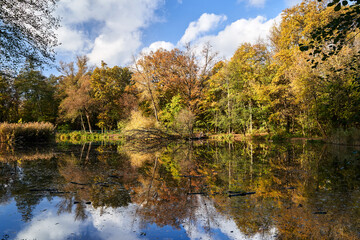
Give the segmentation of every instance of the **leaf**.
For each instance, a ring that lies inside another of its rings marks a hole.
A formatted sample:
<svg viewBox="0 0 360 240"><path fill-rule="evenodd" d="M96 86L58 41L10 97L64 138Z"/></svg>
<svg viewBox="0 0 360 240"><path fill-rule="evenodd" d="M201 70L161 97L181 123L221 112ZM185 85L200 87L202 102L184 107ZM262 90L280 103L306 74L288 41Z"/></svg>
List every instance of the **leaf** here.
<svg viewBox="0 0 360 240"><path fill-rule="evenodd" d="M341 8L341 3L338 3L334 9L335 11L339 11Z"/></svg>
<svg viewBox="0 0 360 240"><path fill-rule="evenodd" d="M309 48L309 46L304 45L300 45L300 51L307 51Z"/></svg>
<svg viewBox="0 0 360 240"><path fill-rule="evenodd" d="M317 67L319 63L317 62L310 68L314 69L317 68Z"/></svg>

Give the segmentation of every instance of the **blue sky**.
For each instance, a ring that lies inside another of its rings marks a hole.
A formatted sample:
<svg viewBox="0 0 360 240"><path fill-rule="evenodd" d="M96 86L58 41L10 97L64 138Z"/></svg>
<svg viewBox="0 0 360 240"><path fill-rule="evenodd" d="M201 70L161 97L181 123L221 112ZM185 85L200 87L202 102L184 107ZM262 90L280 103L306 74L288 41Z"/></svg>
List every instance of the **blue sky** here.
<svg viewBox="0 0 360 240"><path fill-rule="evenodd" d="M141 52L154 51L161 47L169 50L175 47L181 48L185 44L190 42L192 46L199 47L209 42L222 58L230 58L241 43L246 42L254 42L260 38L266 38L273 24L280 21L280 15L281 11L300 2L299 0L172 0L60 0L56 13L62 18L62 27L57 31L61 45L56 48L57 56L57 61L63 61L67 62L74 61L76 55L88 55L92 64L99 65L102 59L110 66L126 66L132 63L133 59Z"/></svg>

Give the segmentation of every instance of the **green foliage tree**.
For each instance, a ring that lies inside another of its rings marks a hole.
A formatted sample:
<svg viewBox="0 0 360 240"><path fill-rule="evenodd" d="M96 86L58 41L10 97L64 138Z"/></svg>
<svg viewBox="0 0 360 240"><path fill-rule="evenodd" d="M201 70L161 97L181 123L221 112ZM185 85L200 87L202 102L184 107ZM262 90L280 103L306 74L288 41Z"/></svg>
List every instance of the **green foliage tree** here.
<svg viewBox="0 0 360 240"><path fill-rule="evenodd" d="M13 85L13 81L9 78L5 76L0 76L0 122L10 122L16 120L17 116L16 107L17 106L15 96Z"/></svg>
<svg viewBox="0 0 360 240"><path fill-rule="evenodd" d="M15 78L14 82L14 86L16 99L18 111L18 119L21 119L26 122L35 121L45 121L55 123L57 116L58 106L58 102L55 98L56 86L57 82L53 77L47 78L42 75L41 71L36 70L32 62L28 62L24 68L20 71L19 75Z"/></svg>
<svg viewBox="0 0 360 240"><path fill-rule="evenodd" d="M174 129L176 124L175 120L180 111L184 108L183 100L182 99L180 95L178 94L172 98L170 103L167 104L165 108L162 112L160 116L160 119L163 124L167 127Z"/></svg>
<svg viewBox="0 0 360 240"><path fill-rule="evenodd" d="M265 92L267 86L271 80L272 73L270 69L270 56L264 44L256 44L252 45L247 43L240 46L230 61L213 75L210 81L210 87L209 92L212 92L213 96L209 101L218 101L212 108L217 112L213 120L216 127L228 132L234 132L251 133L255 128L259 129L262 125L266 125L267 116L268 112L265 110L268 103Z"/></svg>
<svg viewBox="0 0 360 240"><path fill-rule="evenodd" d="M99 123L107 128L116 128L118 121L128 118L128 117L136 102L136 97L131 93L132 88L131 73L127 67L123 68L116 66L110 69L103 61L101 68L96 68L91 75L91 85L94 95L99 107L99 116L98 114Z"/></svg>

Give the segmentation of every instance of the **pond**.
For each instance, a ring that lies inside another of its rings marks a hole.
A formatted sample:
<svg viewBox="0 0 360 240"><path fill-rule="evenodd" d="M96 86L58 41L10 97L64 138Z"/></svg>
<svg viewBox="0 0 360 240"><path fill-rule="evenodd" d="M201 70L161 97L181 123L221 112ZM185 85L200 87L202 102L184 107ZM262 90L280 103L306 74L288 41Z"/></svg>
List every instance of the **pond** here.
<svg viewBox="0 0 360 240"><path fill-rule="evenodd" d="M124 145L93 143L78 145L35 146L11 149L2 146L0 156L0 238L5 239L212 239L360 239L360 149L355 147L302 142L268 143L239 142L235 143L202 142L174 143L155 146L137 145L132 144Z"/></svg>

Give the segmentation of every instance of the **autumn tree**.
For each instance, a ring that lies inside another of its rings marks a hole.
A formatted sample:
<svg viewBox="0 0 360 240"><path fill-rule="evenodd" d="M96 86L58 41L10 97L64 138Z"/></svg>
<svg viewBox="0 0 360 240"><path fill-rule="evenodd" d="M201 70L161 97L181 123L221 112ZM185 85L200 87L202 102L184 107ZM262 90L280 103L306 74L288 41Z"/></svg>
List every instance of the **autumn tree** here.
<svg viewBox="0 0 360 240"><path fill-rule="evenodd" d="M60 105L60 113L63 117L74 120L79 117L80 117L82 129L85 130L84 117L85 115L87 122L89 131L92 132L91 120L91 116L94 111L96 107L94 99L90 81L92 70L88 65L88 58L85 56L78 56L77 59L77 70L75 67L73 62L67 64L65 63L61 63L60 70L62 74L60 78L59 94L62 99Z"/></svg>
<svg viewBox="0 0 360 240"><path fill-rule="evenodd" d="M356 114L357 96L357 71L359 58L356 54L359 50L357 37L350 38L352 33L348 36L349 41L335 54L322 59L321 54L310 54L301 51L302 47L314 43L313 34L314 29L325 26L338 17L340 13L334 9L316 1L305 1L298 5L285 11L280 25L274 28L271 36L274 52L275 66L278 72L272 82L270 95L272 99L272 120L286 126L286 130L301 131L303 135L328 135L332 128L345 127L355 124L357 118ZM322 60L324 63L315 68L313 64ZM328 51L325 46L323 50ZM342 69L343 73L338 72Z"/></svg>
<svg viewBox="0 0 360 240"><path fill-rule="evenodd" d="M208 45L198 55L195 50L189 47L184 50L174 49L170 51L160 49L141 58L137 61L134 76L133 76L137 86L143 97L143 99L147 99L151 103L154 114L157 120L166 119L168 114L174 110L168 108L173 105L170 103L181 98L181 106L196 116L201 115L201 101L204 95L204 91L208 78L209 71L214 63L215 56Z"/></svg>
<svg viewBox="0 0 360 240"><path fill-rule="evenodd" d="M289 76L292 82L292 87L296 97L296 101L299 106L300 114L297 118L299 121L303 135L311 135L318 134L327 135L335 128L347 128L356 126L359 121L358 107L359 95L358 81L359 77L358 71L359 57L356 57L359 46L353 45L344 46L337 54L328 58L315 68L313 68L313 64L309 63L307 53L300 53L296 59L296 64L291 69Z"/></svg>
<svg viewBox="0 0 360 240"><path fill-rule="evenodd" d="M159 121L159 115L158 117L159 107L157 89L158 79L156 79L155 71L155 67L152 63L154 60L154 56L153 58L154 53L142 56L135 62L135 66L133 70L134 73L132 77L139 92L140 97L139 100L145 102L149 102L156 121Z"/></svg>
<svg viewBox="0 0 360 240"><path fill-rule="evenodd" d="M268 120L268 112L266 109L269 100L265 92L273 74L270 68L270 55L267 49L266 45L260 43L251 45L246 43L240 46L229 62L222 66L217 66L221 68L211 77L209 90L214 96L208 100L217 102L212 106L217 112L213 120L215 125L224 131L233 132L251 133L256 128L265 127Z"/></svg>
<svg viewBox="0 0 360 240"><path fill-rule="evenodd" d="M276 128L281 127L285 127L287 133L295 131L299 124L298 116L301 116L304 111L300 106L294 90L294 81L291 77L293 69L297 66L297 59L302 55L298 47L302 44L308 44L311 40L311 33L314 28L325 25L329 20L332 13L330 9L323 11L326 7L325 4L312 0L307 0L291 8L285 10L280 24L275 26L271 33L270 39L272 44L274 59L274 68L276 68L276 74L272 81L270 92L272 113L271 118L272 123Z"/></svg>
<svg viewBox="0 0 360 240"><path fill-rule="evenodd" d="M188 110L197 116L199 116L202 112L201 108L206 86L211 75L211 71L217 59L217 53L213 51L210 44L206 44L200 49L189 46L186 46L184 50L174 49L164 54L168 54L166 62L167 66L160 68L165 70L159 79L162 86L166 86L168 90L172 93L171 97L179 94Z"/></svg>
<svg viewBox="0 0 360 240"><path fill-rule="evenodd" d="M357 0L333 0L329 1L317 0L320 2L328 2L327 8L332 9L336 12L339 12L334 16L333 16L327 24L318 26L311 32L311 36L313 40L308 44L301 44L301 50L304 51L311 49L311 54L315 55L319 55L323 61L334 55L338 54L344 46L348 45L349 41L351 41L354 36L358 35L360 31L360 2ZM318 65L319 61L313 63L315 68ZM357 55L358 57L359 53L358 51Z"/></svg>
<svg viewBox="0 0 360 240"><path fill-rule="evenodd" d="M91 86L93 90L94 96L99 106L98 125L102 127L111 128L109 129L116 127L117 121L125 119L129 116L136 103L136 99L134 94L134 90L131 79L131 73L129 69L116 66L109 68L103 61L101 68L96 68L91 75Z"/></svg>

